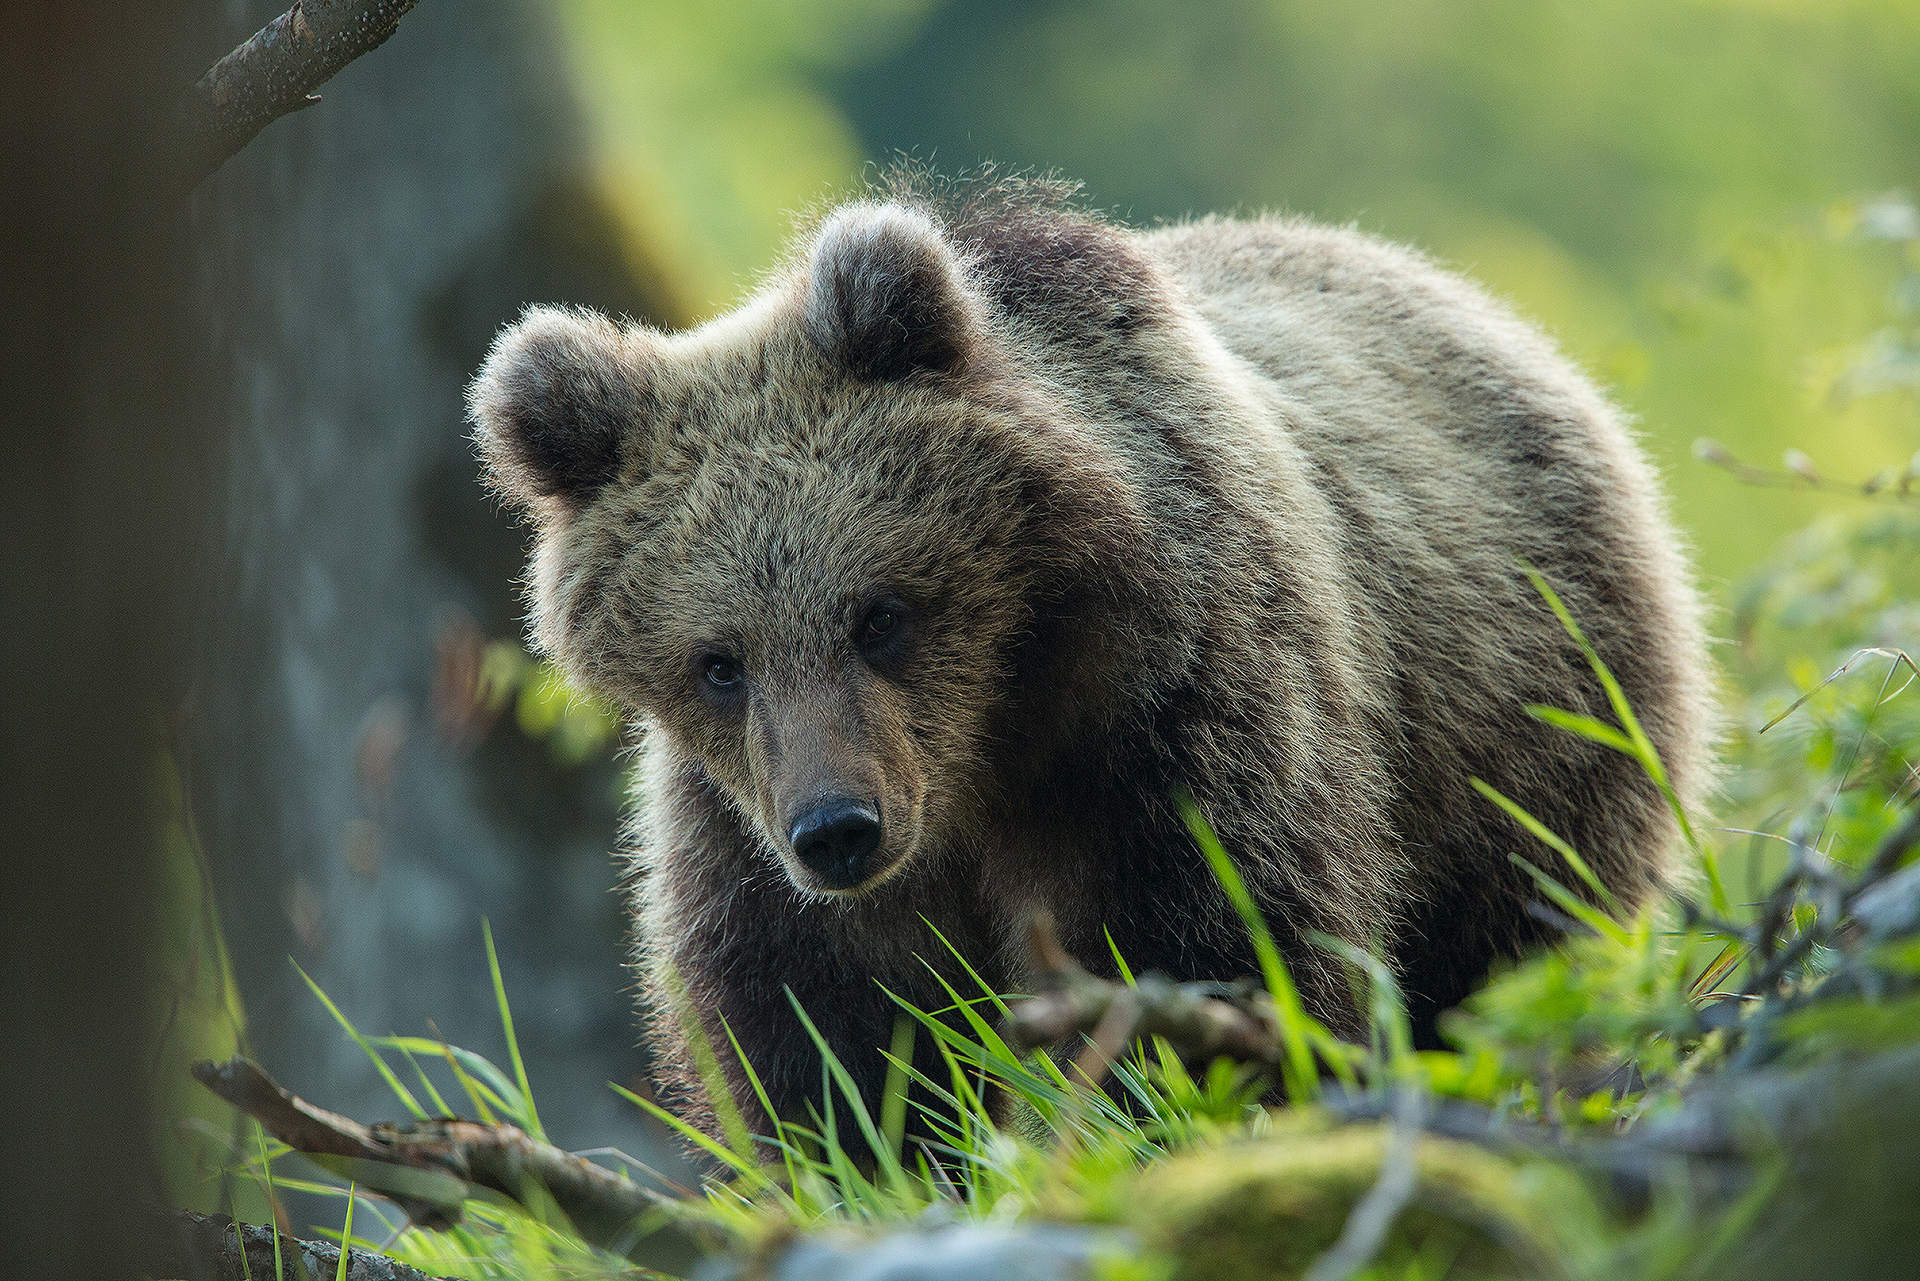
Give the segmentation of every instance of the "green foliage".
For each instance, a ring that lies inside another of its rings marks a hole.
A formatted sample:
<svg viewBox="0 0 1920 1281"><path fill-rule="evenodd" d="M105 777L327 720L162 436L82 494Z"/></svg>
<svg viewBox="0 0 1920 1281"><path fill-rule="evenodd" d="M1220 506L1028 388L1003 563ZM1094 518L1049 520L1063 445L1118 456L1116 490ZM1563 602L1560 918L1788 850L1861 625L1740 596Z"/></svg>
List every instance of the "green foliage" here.
<svg viewBox="0 0 1920 1281"><path fill-rule="evenodd" d="M364 1163L344 1158L296 1154L249 1123L251 1152L237 1146L221 1176L257 1187L263 1202L279 1217L279 1193L298 1192L339 1199L345 1210L340 1230L315 1229L340 1243L385 1252L432 1275L486 1281L496 1278L611 1278L629 1273L626 1265L583 1243L551 1200L534 1194L529 1207L483 1192L449 1174L407 1170L401 1177L426 1205L451 1205L460 1209L453 1226L435 1230L411 1227L389 1202L369 1197L355 1175L370 1173ZM514 1125L537 1137L542 1132L513 1031L509 1004L488 931L486 940L493 984L514 1069L511 1076L479 1054L445 1042L418 1037L365 1035L309 977L311 990L380 1073L399 1106L417 1118L455 1115L446 1097L464 1098L464 1110L486 1122ZM396 1072L389 1055L397 1057L433 1106L430 1112ZM372 1214L382 1227L378 1238L354 1234L356 1214ZM614 1153L613 1163L624 1172L652 1173ZM224 1208L244 1220L263 1216L231 1201ZM392 1167L371 1167L394 1187ZM290 1175L282 1168L290 1163L299 1171Z"/></svg>
<svg viewBox="0 0 1920 1281"><path fill-rule="evenodd" d="M1646 915L1625 930L1580 916L1594 928L1554 951L1498 975L1448 1025L1463 1049L1499 1066L1478 1076L1470 1095L1449 1079L1435 1088L1544 1111L1558 1120L1620 1123L1670 1099L1673 1089L1744 1041L1748 1060L1765 1058L1787 1044L1802 1063L1841 1048L1861 1049L1920 1039L1904 981L1916 949L1909 937L1846 961L1872 972L1877 995L1800 1005L1796 996L1833 977L1851 911L1871 878L1857 876L1912 802L1920 755L1920 702L1907 689L1913 662L1889 642L1912 635L1920 584L1911 550L1920 545L1920 513L1897 507L1826 520L1792 541L1783 557L1752 576L1736 609L1740 668L1754 690L1732 735L1729 789L1744 820L1719 833L1733 847L1728 862L1748 894L1738 906L1718 901L1706 916L1689 904ZM1742 1009L1765 1011L1777 1003L1784 1011L1776 1025L1761 1017L1739 1018ZM1568 723L1568 728L1606 742L1611 730ZM1747 982L1734 992L1719 986L1744 974Z"/></svg>
<svg viewBox="0 0 1920 1281"><path fill-rule="evenodd" d="M1136 1281L1271 1275L1277 1240L1296 1274L1321 1256L1396 1158L1388 1122L1342 1123L1313 1103L1330 1073L1356 1098L1463 1102L1585 1142L1632 1135L1702 1076L1767 1062L1822 1063L1920 1041L1920 926L1874 904L1914 863L1875 860L1920 789L1920 691L1909 688L1920 625L1920 429L1920 214L1897 192L1829 203L1832 191L1874 191L1920 164L1911 122L1920 72L1920 10L1891 0L1789 5L1759 0L1475 0L1361 8L1322 0L1239 0L1206 8L1103 0L972 6L901 0L711 6L564 0L556 8L597 185L678 324L718 312L779 252L791 216L848 183L865 155L903 144L954 169L982 154L1086 177L1094 199L1134 221L1264 204L1345 220L1422 244L1516 300L1640 417L1657 461L1674 464L1697 436L1709 461L1786 456L1765 495L1701 467L1674 470L1675 513L1693 530L1709 580L1744 570L1755 546L1819 516L1733 591L1724 661L1733 687L1721 829L1688 829L1697 902L1675 901L1617 920L1575 849L1488 787L1539 844L1515 853L1570 928L1564 944L1497 973L1447 1024L1452 1050L1412 1053L1393 976L1375 957L1334 940L1373 1016L1368 1045L1343 1047L1301 1009L1278 951L1261 945L1262 980L1282 1021L1290 1108L1262 1106L1270 1082L1234 1063L1188 1064L1164 1042L1140 1046L1095 1090L1050 1056L1022 1057L999 1034L1003 994L949 989L944 1009L901 1008L885 1097L873 1111L827 1055L818 1114L754 1137L721 1099L723 1142L634 1097L715 1160L700 1212L761 1253L819 1228L885 1229L933 1212L986 1221L1057 1219L1129 1225L1154 1252L1109 1271ZM169 768L156 791L170 878L163 1001L149 1030L169 1186L180 1203L267 1218L286 1189L341 1197L345 1240L373 1213L398 1256L440 1277L613 1276L625 1266L584 1246L552 1208L470 1200L458 1228L427 1232L294 1158L186 1081L185 1062L245 1050L247 1033L182 789ZM1413 1167L1414 1199L1362 1276L1408 1280L1486 1271L1631 1280L1690 1275L1753 1226L1769 1185L1718 1207L1675 1185L1627 1216L1564 1162L1426 1141ZM540 1131L491 940L487 943L511 1066L426 1037L364 1037L327 1001L412 1116L462 1111ZM485 650L481 697L568 763L607 752L618 721L514 644ZM1611 720L1534 707L1545 722L1661 767L1612 688ZM1264 933L1225 850L1195 813L1193 833L1259 940ZM695 1039L703 1077L739 1048ZM1019 1101L1017 1126L984 1105L996 1089ZM916 1039L930 1037L942 1069L913 1068ZM937 1106L915 1117L909 1085Z"/></svg>
<svg viewBox="0 0 1920 1281"><path fill-rule="evenodd" d="M509 641L492 641L484 648L477 699L488 716L498 715L511 706L517 726L531 738L545 740L556 762L569 767L606 754L619 743L620 720L617 712L607 701L576 691L554 664L532 658L521 646Z"/></svg>
<svg viewBox="0 0 1920 1281"><path fill-rule="evenodd" d="M795 1004L822 1055L819 1111L753 1135L721 1083L720 1063L738 1044L715 1045L683 1010L696 1063L719 1112L719 1137L698 1131L649 1100L619 1091L711 1158L716 1172L689 1203L745 1256L769 1259L802 1232L886 1230L940 1215L989 1222L1053 1220L1125 1226L1148 1250L1107 1270L1143 1281L1304 1275L1347 1244L1354 1223L1400 1181L1359 1276L1402 1279L1497 1275L1643 1279L1699 1275L1752 1231L1773 1186L1762 1162L1742 1197L1705 1197L1679 1177L1632 1212L1598 1189L1573 1158L1677 1107L1693 1082L1776 1062L1806 1067L1920 1042L1920 868L1905 840L1920 787L1920 669L1912 659L1920 623L1920 478L1897 454L1845 511L1821 518L1736 588L1726 666L1742 693L1727 729L1724 828L1704 828L1683 809L1632 706L1546 581L1534 578L1610 698L1606 717L1530 707L1539 720L1632 757L1672 804L1689 863L1684 895L1625 917L1575 848L1484 782L1475 785L1538 843L1513 854L1568 932L1561 945L1500 970L1444 1024L1452 1049L1414 1053L1395 976L1378 958L1339 940L1314 939L1346 961L1372 1026L1365 1045L1343 1045L1307 1013L1228 852L1189 801L1188 827L1252 935L1282 1060L1279 1082L1226 1060L1191 1064L1162 1040L1136 1046L1096 1089L1060 1056L1019 1054L1000 1033L1009 998L974 980L933 1011L901 1004L884 1096L874 1108ZM299 1158L200 1100L197 1167L175 1163L179 1198L266 1214L282 1189L327 1192L358 1210L381 1216L392 1253L448 1277L611 1276L626 1265L584 1245L551 1203L468 1199L461 1225L444 1232L409 1227L354 1190L355 1166L321 1159L337 1183L273 1168ZM175 996L156 1034L166 1062L244 1047L245 1023L224 960L190 820L169 777L165 831L188 935L169 942ZM486 945L512 1071L438 1040L365 1036L315 987L412 1116L447 1114L455 1097L481 1118L541 1132L490 935ZM510 645L493 645L483 659L481 698L570 760L607 750L618 730L610 710L572 695L554 671ZM1906 328L1834 354L1821 394L1826 413L1889 390L1904 396ZM1574 1146L1531 1152L1404 1136L1414 1122L1375 1119L1455 1103ZM1789 455L1787 473L1758 473L1711 443L1702 454L1752 482L1833 489L1803 455ZM1912 206L1885 200L1834 217L1848 235L1875 221L1898 228ZM429 1202L454 1203L474 1190L449 1175ZM916 1039L930 1038L940 1069L914 1066ZM1908 236L1900 280L1920 281ZM1291 1104L1267 1106L1276 1084Z"/></svg>
<svg viewBox="0 0 1920 1281"><path fill-rule="evenodd" d="M1902 694L1915 669L1905 657L1920 639L1920 508L1890 507L1824 519L1790 540L1782 557L1747 581L1734 606L1736 672L1751 692L1731 729L1733 751L1747 766L1731 779L1734 826L1773 829L1799 821L1825 849L1861 851L1893 824L1897 802L1913 796L1915 745L1920 743L1920 700ZM1755 877L1784 866L1785 851L1762 846L1752 857Z"/></svg>

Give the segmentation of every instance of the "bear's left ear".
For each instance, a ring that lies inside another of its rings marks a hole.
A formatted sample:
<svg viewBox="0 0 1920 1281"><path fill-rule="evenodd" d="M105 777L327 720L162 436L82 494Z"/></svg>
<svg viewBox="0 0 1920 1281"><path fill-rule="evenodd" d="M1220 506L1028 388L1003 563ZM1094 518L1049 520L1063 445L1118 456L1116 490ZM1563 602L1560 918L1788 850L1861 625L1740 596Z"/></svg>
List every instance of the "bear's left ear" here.
<svg viewBox="0 0 1920 1281"><path fill-rule="evenodd" d="M558 513L577 513L616 475L630 438L642 427L645 411L647 334L633 327L623 329L592 310L534 307L501 333L467 394L479 454L493 489L510 505L544 519Z"/></svg>
<svg viewBox="0 0 1920 1281"><path fill-rule="evenodd" d="M961 375L975 361L984 333L982 304L967 285L963 266L939 227L925 214L897 205L856 204L837 211L821 228L812 250L804 318L806 331L823 352L859 378L891 382L918 373Z"/></svg>

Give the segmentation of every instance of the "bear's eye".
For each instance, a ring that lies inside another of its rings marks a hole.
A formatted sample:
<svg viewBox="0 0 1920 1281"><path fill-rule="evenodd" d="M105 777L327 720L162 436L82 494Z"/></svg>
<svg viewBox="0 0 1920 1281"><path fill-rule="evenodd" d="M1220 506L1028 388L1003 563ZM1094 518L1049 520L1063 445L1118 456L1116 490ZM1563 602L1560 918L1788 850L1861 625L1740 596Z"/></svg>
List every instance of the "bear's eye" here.
<svg viewBox="0 0 1920 1281"><path fill-rule="evenodd" d="M703 660L702 670L705 678L710 685L720 689L730 689L738 685L742 675L739 665L733 660L724 656L712 655Z"/></svg>
<svg viewBox="0 0 1920 1281"><path fill-rule="evenodd" d="M902 664L906 661L908 645L915 631L915 616L896 599L872 604L860 619L854 638L859 652L866 663L884 675L898 675Z"/></svg>

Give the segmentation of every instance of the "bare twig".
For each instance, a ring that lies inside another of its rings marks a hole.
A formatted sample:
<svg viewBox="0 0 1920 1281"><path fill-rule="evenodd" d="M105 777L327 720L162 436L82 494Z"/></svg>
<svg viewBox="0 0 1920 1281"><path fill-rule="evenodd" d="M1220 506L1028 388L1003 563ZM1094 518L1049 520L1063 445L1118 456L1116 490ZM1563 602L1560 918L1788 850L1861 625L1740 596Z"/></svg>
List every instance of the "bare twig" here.
<svg viewBox="0 0 1920 1281"><path fill-rule="evenodd" d="M1030 925L1029 941L1035 965L1034 995L1010 1006L1006 1034L1020 1049L1034 1049L1086 1035L1093 1041L1077 1062L1082 1074L1096 1085L1131 1039L1160 1036L1185 1058L1200 1061L1224 1057L1277 1069L1284 1058L1271 1001L1263 990L1226 988L1216 983L1175 983L1157 974L1141 975L1133 988L1091 975L1063 951L1050 916L1040 912Z"/></svg>
<svg viewBox="0 0 1920 1281"><path fill-rule="evenodd" d="M1425 1095L1413 1083L1403 1083L1395 1092L1390 1135L1378 1180L1351 1210L1338 1240L1312 1264L1303 1281L1347 1281L1376 1257L1394 1222L1412 1199L1418 1187L1417 1147L1425 1122Z"/></svg>
<svg viewBox="0 0 1920 1281"><path fill-rule="evenodd" d="M177 126L183 152L181 164L184 185L190 189L219 168L271 122L320 101L315 90L351 62L385 42L417 0L296 0L292 7L212 66L183 98L178 107Z"/></svg>
<svg viewBox="0 0 1920 1281"><path fill-rule="evenodd" d="M458 1220L462 1201L488 1192L526 1205L542 1195L564 1212L583 1241L622 1254L643 1266L678 1275L721 1244L678 1212L679 1204L613 1171L535 1139L516 1127L447 1119L371 1127L313 1106L287 1092L252 1061L237 1057L222 1065L200 1061L193 1073L210 1090L259 1121L279 1141L399 1203L413 1221L427 1227L448 1227Z"/></svg>
<svg viewBox="0 0 1920 1281"><path fill-rule="evenodd" d="M1888 499L1900 503L1920 503L1920 454L1901 469L1887 469L1861 482L1853 483L1834 481L1818 473L1804 453L1790 449L1784 458L1785 470L1772 470L1752 465L1736 457L1720 442L1702 437L1694 442L1693 453L1697 460L1724 469L1744 483L1754 486L1848 494L1859 497Z"/></svg>

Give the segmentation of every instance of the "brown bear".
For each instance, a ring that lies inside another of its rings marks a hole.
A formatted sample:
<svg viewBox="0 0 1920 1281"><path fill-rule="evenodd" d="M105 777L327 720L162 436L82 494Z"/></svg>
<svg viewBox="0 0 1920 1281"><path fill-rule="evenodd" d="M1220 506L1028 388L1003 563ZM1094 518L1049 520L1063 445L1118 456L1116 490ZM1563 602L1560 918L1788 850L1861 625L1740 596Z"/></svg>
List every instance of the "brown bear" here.
<svg viewBox="0 0 1920 1281"><path fill-rule="evenodd" d="M574 680L628 708L642 740L631 877L661 1089L685 1115L713 1124L680 1020L699 1017L748 1119L765 1122L727 1041L734 1037L782 1114L819 1106L822 1073L789 991L869 1096L879 1093L898 996L928 1010L950 1004L940 978L973 995L956 952L1002 993L1022 989L1029 915L1050 910L1068 950L1088 965L1222 980L1257 971L1247 935L1184 826L1178 798L1190 795L1234 856L1312 1011L1339 1033L1363 1031L1345 973L1314 932L1383 951L1400 974L1422 1039L1493 962L1551 937L1515 851L1577 887L1573 874L1468 785L1482 777L1574 844L1623 904L1639 904L1667 878L1676 829L1662 796L1628 757L1534 720L1529 703L1607 716L1603 691L1523 568L1545 574L1624 687L1685 801L1708 785L1711 694L1698 602L1653 474L1614 407L1537 332L1461 278L1371 236L1292 219L1222 220L1132 231L1072 206L1071 190L1047 181L935 184L908 176L821 219L790 261L738 309L686 333L665 333L576 310L534 308L501 335L470 393L479 450L499 495L532 518L532 635Z"/></svg>

